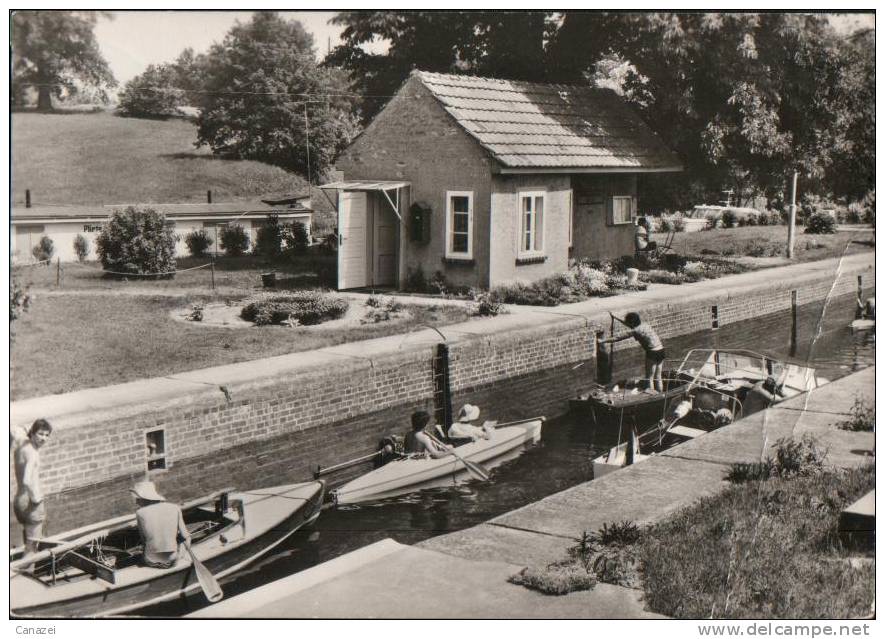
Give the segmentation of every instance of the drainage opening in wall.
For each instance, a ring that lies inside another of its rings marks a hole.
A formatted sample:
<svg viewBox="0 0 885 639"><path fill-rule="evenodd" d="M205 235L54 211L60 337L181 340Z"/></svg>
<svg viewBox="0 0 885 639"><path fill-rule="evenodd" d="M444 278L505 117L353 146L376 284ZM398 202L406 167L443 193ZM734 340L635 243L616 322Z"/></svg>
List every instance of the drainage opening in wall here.
<svg viewBox="0 0 885 639"><path fill-rule="evenodd" d="M719 322L718 305L711 305L711 329L715 330L719 328Z"/></svg>
<svg viewBox="0 0 885 639"><path fill-rule="evenodd" d="M163 470L167 468L166 458L165 437L165 433L163 429L151 431L146 432L147 464L147 471L158 470Z"/></svg>

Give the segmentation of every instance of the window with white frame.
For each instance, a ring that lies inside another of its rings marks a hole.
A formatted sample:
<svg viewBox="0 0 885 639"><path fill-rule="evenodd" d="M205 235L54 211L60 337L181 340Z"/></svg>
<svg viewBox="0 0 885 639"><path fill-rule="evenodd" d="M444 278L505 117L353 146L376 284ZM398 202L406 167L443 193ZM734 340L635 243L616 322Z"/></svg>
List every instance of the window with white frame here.
<svg viewBox="0 0 885 639"><path fill-rule="evenodd" d="M520 227L518 250L518 257L528 257L544 255L544 192L519 192L519 201Z"/></svg>
<svg viewBox="0 0 885 639"><path fill-rule="evenodd" d="M446 196L447 205L446 226L446 257L465 259L472 259L473 197L473 191L447 191Z"/></svg>
<svg viewBox="0 0 885 639"><path fill-rule="evenodd" d="M627 224L632 223L633 211L633 196L612 196L612 202L611 217L610 224L614 225Z"/></svg>

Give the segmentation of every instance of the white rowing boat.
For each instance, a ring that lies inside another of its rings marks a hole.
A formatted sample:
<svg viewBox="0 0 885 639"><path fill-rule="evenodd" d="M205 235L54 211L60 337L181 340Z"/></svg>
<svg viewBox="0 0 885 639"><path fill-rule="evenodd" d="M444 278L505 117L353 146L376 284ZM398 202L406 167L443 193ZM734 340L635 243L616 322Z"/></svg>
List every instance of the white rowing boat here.
<svg viewBox="0 0 885 639"><path fill-rule="evenodd" d="M347 483L331 492L333 500L340 505L356 503L399 495L419 489L439 478L449 477L465 472L465 465L452 455L436 459L422 456L409 456L396 459L370 472ZM491 439L482 439L459 446L455 449L460 457L470 462L479 463L490 461L508 454L520 447L540 440L543 422L543 418L534 418L497 428L493 431Z"/></svg>
<svg viewBox="0 0 885 639"><path fill-rule="evenodd" d="M23 557L23 548L10 550L10 610L12 615L24 617L90 617L124 614L146 606L198 593L200 588L191 559L184 553L173 567L166 569L145 566L142 562L142 545L133 513L44 539L38 552L29 557ZM313 522L319 515L324 493L324 482L315 481L240 492L221 491L182 505L183 518L191 534L193 555L218 579L234 573L264 555L300 528Z"/></svg>

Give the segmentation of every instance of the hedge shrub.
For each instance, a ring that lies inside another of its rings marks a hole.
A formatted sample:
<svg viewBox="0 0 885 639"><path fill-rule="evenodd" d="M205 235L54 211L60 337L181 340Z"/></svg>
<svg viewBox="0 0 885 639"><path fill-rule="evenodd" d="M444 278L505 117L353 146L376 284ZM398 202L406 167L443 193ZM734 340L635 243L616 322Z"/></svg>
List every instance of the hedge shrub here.
<svg viewBox="0 0 885 639"><path fill-rule="evenodd" d="M836 221L830 214L819 212L811 215L806 224L805 233L812 234L831 234L836 232Z"/></svg>
<svg viewBox="0 0 885 639"><path fill-rule="evenodd" d="M90 251L88 239L78 233L74 240L73 245L74 251L77 256L79 262L84 262Z"/></svg>
<svg viewBox="0 0 885 639"><path fill-rule="evenodd" d="M309 238L306 226L299 221L283 227L282 236L284 247L284 252L287 257L296 257L306 255L309 244Z"/></svg>
<svg viewBox="0 0 885 639"><path fill-rule="evenodd" d="M191 256L196 257L203 257L213 242L212 238L209 235L204 229L190 231L185 237L185 243Z"/></svg>
<svg viewBox="0 0 885 639"><path fill-rule="evenodd" d="M249 249L249 236L241 225L229 225L224 227L219 238L220 246L227 257L238 257L243 255Z"/></svg>
<svg viewBox="0 0 885 639"><path fill-rule="evenodd" d="M277 214L268 214L264 224L260 226L257 232L255 246L255 253L270 259L274 259L280 255L283 232Z"/></svg>
<svg viewBox="0 0 885 639"><path fill-rule="evenodd" d="M348 301L319 291L300 291L291 293L272 293L262 294L247 300L241 312L241 317L258 325L279 324L294 320L303 325L313 325L342 317L348 311Z"/></svg>
<svg viewBox="0 0 885 639"><path fill-rule="evenodd" d="M43 261L50 260L54 253L54 244L51 238L45 235L40 237L38 242L31 250L33 257L38 261Z"/></svg>
<svg viewBox="0 0 885 639"><path fill-rule="evenodd" d="M167 225L165 216L151 208L140 209L131 206L122 211L115 211L96 239L96 249L104 269L112 272L126 274L166 274L173 277L176 264L175 255L176 237L171 226Z"/></svg>

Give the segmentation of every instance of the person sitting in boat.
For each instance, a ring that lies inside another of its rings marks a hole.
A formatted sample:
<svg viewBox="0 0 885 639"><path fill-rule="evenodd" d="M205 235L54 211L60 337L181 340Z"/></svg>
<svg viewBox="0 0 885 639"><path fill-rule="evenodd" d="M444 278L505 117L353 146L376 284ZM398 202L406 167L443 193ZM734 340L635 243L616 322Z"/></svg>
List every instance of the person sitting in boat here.
<svg viewBox="0 0 885 639"><path fill-rule="evenodd" d="M481 439L491 439L493 431L491 427L485 425L481 427L470 423L479 418L480 412L479 407L469 404L465 404L459 411L457 415L457 420L449 427L448 436L451 439L470 439L474 441Z"/></svg>
<svg viewBox="0 0 885 639"><path fill-rule="evenodd" d="M666 355L661 339L650 325L642 322L638 313L630 312L622 319L612 316L632 330L622 335L599 340L598 344L606 344L621 341L632 337L641 345L645 352L645 375L648 382L648 392L663 392L664 388L662 375L663 365Z"/></svg>
<svg viewBox="0 0 885 639"><path fill-rule="evenodd" d="M774 377L769 376L762 380L756 382L747 392L742 403L742 416L746 416L766 409L774 403L780 393Z"/></svg>
<svg viewBox="0 0 885 639"><path fill-rule="evenodd" d="M135 484L130 491L134 494L137 506L136 517L138 528L144 543L143 561L146 566L165 569L173 567L178 559L180 542L189 548L191 544L191 538L185 525L181 508L176 504L166 501L164 497L158 493L153 482L143 481Z"/></svg>
<svg viewBox="0 0 885 639"><path fill-rule="evenodd" d="M440 458L451 454L452 446L440 444L428 434L425 430L430 420L430 415L425 411L416 411L411 415L412 430L406 434L404 444L404 452L407 454L426 454L433 458Z"/></svg>

